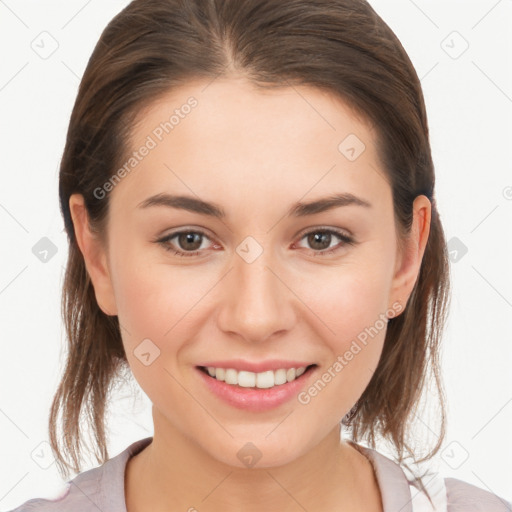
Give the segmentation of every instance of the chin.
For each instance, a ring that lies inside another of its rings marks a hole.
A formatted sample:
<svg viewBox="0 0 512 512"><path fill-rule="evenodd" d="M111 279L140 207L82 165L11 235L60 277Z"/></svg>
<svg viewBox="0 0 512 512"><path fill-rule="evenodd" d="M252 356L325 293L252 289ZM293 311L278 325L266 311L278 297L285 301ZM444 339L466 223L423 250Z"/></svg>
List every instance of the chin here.
<svg viewBox="0 0 512 512"><path fill-rule="evenodd" d="M254 435L254 429L252 429L252 435L238 436L223 443L212 446L202 446L205 450L209 452L210 456L222 463L240 469L256 469L273 468L286 465L293 462L316 444L309 440L302 440L297 437L297 432L291 433L284 430L279 434L275 432L268 434L272 430L267 429L259 435Z"/></svg>

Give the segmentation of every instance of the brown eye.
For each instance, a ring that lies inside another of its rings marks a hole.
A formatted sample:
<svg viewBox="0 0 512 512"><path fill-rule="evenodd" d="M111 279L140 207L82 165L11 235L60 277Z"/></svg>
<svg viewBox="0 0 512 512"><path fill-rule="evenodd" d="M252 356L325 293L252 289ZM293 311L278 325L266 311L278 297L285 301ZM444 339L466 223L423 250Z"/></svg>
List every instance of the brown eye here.
<svg viewBox="0 0 512 512"><path fill-rule="evenodd" d="M308 234L307 237L308 242L313 249L318 250L323 250L329 248L332 237L332 234L326 231L324 232L316 232Z"/></svg>
<svg viewBox="0 0 512 512"><path fill-rule="evenodd" d="M317 255L321 256L332 253L347 245L355 245L355 240L347 234L343 232L331 229L318 229L305 233L301 238L301 240L306 238L308 246L315 252L315 256ZM331 247L331 244L335 238L342 241L333 247Z"/></svg>
<svg viewBox="0 0 512 512"><path fill-rule="evenodd" d="M184 256L194 256L199 254L203 239L209 239L205 232L189 230L187 231L181 231L170 234L160 239L156 240L156 242L162 245L167 250L175 253L175 255ZM175 238L176 242L170 242Z"/></svg>
<svg viewBox="0 0 512 512"><path fill-rule="evenodd" d="M202 235L200 233L192 232L183 232L176 235L178 243L179 248L181 248L194 251L200 249L202 238L201 240Z"/></svg>

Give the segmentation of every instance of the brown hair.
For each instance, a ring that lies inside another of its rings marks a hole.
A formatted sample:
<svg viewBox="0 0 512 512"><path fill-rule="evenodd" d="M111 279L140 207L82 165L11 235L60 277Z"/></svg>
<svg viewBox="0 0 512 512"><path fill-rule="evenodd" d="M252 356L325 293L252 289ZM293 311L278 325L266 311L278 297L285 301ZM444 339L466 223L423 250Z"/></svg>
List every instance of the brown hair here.
<svg viewBox="0 0 512 512"><path fill-rule="evenodd" d="M93 230L104 236L109 205L108 196L100 199L93 192L110 178L129 152L130 132L140 110L173 88L193 79L213 80L217 76L243 76L259 87L283 87L302 84L316 86L339 97L376 128L379 155L391 187L399 242L410 232L413 198L423 193L433 204L430 233L417 281L403 313L389 321L381 359L371 381L344 422L351 430L353 440L365 439L373 448L378 434L392 442L399 462L404 460L404 450L415 456L408 442L411 421L430 376L438 392L441 422L437 444L422 461L431 458L439 450L445 435L444 393L439 368L440 339L448 304L449 272L446 243L434 196L434 173L424 101L420 82L412 64L398 38L365 0L135 0L113 18L102 34L86 67L72 113L60 170L60 204L69 240L69 252L62 299L62 312L69 342L65 370L53 401L49 421L50 442L62 475L67 467L80 472L81 433L80 416L84 411L93 429L100 464L108 459L104 420L112 383L128 368L117 316L106 316L99 307L76 240L69 209L70 194L83 194ZM63 449L61 453L57 433L58 414L62 411ZM64 454L70 454L71 465Z"/></svg>

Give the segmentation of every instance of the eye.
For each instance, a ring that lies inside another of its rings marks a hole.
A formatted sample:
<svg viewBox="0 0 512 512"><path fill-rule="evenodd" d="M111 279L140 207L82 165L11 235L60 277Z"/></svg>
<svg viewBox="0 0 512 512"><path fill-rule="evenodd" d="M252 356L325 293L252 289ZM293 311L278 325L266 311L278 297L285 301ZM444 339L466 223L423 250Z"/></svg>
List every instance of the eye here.
<svg viewBox="0 0 512 512"><path fill-rule="evenodd" d="M177 256L182 256L186 257L199 255L202 243L201 242L202 238L209 238L205 232L198 230L185 230L183 231L179 231L168 235L155 241L160 244L168 251L172 252ZM176 237L177 239L178 250L171 244L171 240L175 239ZM181 250L180 247L187 250Z"/></svg>
<svg viewBox="0 0 512 512"><path fill-rule="evenodd" d="M204 232L200 230L184 230L175 232L153 241L163 246L165 250L174 253L174 255L187 257L200 255L201 251L205 249L202 243L205 239L209 239L208 235ZM335 252L342 249L345 245L355 245L356 243L353 237L345 232L332 229L317 228L305 233L299 238L301 240L307 237L307 242L311 246L315 256L324 256ZM342 241L333 247L330 247L333 240L333 236ZM176 242L170 242L176 238Z"/></svg>
<svg viewBox="0 0 512 512"><path fill-rule="evenodd" d="M301 240L307 237L307 242L314 251L315 252L314 256L324 256L338 251L347 245L355 245L356 242L352 236L345 232L337 230L324 228L317 228L307 232L302 235ZM331 247L331 243L333 240L333 236L342 241L333 247Z"/></svg>

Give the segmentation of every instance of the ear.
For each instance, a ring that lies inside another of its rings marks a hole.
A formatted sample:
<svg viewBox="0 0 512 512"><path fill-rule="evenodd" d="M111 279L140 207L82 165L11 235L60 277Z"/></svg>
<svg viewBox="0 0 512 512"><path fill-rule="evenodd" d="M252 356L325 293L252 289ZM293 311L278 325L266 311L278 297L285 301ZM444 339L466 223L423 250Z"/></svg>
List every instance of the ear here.
<svg viewBox="0 0 512 512"><path fill-rule="evenodd" d="M403 311L411 294L419 274L422 260L430 232L431 214L431 204L428 198L424 195L418 195L413 202L413 220L410 233L408 238L405 242L403 249L398 256L390 293L390 297L392 297L402 305Z"/></svg>
<svg viewBox="0 0 512 512"><path fill-rule="evenodd" d="M69 205L77 243L84 258L86 268L92 282L97 302L102 311L106 314L112 316L117 315L117 309L109 270L107 262L107 251L97 234L90 229L88 212L81 194L74 194L70 196Z"/></svg>

